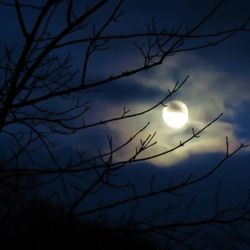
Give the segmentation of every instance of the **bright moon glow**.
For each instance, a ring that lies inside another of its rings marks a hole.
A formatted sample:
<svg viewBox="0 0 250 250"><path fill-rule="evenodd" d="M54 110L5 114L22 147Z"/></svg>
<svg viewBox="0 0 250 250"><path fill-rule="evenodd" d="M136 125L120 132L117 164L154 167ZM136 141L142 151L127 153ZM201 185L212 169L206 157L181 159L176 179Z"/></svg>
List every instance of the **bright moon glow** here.
<svg viewBox="0 0 250 250"><path fill-rule="evenodd" d="M167 125L172 128L180 128L184 126L188 121L188 111L187 107L183 102L179 101L172 101L168 103L166 107L163 108L162 116Z"/></svg>

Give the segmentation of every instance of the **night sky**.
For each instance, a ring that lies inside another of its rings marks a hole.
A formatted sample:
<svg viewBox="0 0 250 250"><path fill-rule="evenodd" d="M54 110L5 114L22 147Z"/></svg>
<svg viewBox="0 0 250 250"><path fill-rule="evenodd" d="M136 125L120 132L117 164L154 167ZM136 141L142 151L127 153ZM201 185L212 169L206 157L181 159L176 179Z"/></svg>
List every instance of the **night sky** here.
<svg viewBox="0 0 250 250"><path fill-rule="evenodd" d="M152 68L118 80L77 94L75 98L89 102L92 107L84 116L86 123L94 122L120 116L124 107L132 113L146 110L163 99L174 86L177 81L181 82L188 76L187 80L180 90L163 103L173 100L179 100L187 105L189 112L189 122L181 129L171 129L162 120L162 110L165 105L160 105L146 114L79 131L70 135L50 135L61 144L53 151L54 155L62 165L72 156L76 156L76 151L84 152L87 158L96 155L101 148L102 153L108 150L107 134L111 135L115 147L126 140L149 122L151 123L140 136L144 138L156 132L155 138L156 144L141 154L138 158L149 157L175 147L192 136L192 128L196 132L222 113L222 117L191 141L174 151L162 156L129 165L112 177L115 183L123 184L131 181L140 192L148 192L153 175L155 187L160 188L169 183L177 183L190 175L194 177L204 174L217 164L226 154L226 136L229 143L229 153L242 144L250 144L250 35L250 31L238 31L231 37L217 45L197 50L184 51L167 57L161 65ZM152 25L152 20L158 31L165 30L170 31L180 26L181 34L197 23L216 5L218 1L180 0L173 1L127 0L122 5L119 21L110 25L104 33L105 35L147 32L147 25ZM232 206L245 199L248 193L250 180L250 148L244 148L226 162L214 173L204 181L182 190L185 202L172 214L174 219L183 211L194 195L196 201L191 210L190 218L209 214L213 208L214 195L220 186L220 201L222 205ZM89 65L86 81L91 83L121 71L129 70L142 64L143 58L134 44L148 43L144 37L109 42L109 47L94 54ZM197 35L207 34L236 29L242 26L250 16L250 2L246 0L226 0L211 18L193 34ZM24 42L13 8L6 6L0 6L0 44L2 52L7 43L13 50L13 57L17 59ZM120 206L104 213L107 219L113 221L120 217L128 219L132 210L138 220L156 209L161 209L168 203L165 198L157 196L141 203L136 210L133 205ZM55 50L54 55L71 56L71 70L81 69L71 83L74 87L80 79L85 47L80 44ZM126 197L131 191L115 190L107 188L90 197L87 203L79 207L78 211ZM117 1L112 1L90 19L86 34L91 34L92 25L102 23ZM56 11L50 29L50 33L57 33L64 24L65 11L62 7ZM114 160L121 161L130 157L140 141L139 138L113 156ZM56 182L42 188L38 193L50 198L52 193L57 192L64 199L60 184ZM46 102L44 107L60 110L64 107L70 107L72 100L57 99ZM48 162L49 157L45 149L33 152L31 158L38 162ZM10 143L5 135L1 134L1 155L11 155ZM191 39L183 44L184 48L213 41L213 38ZM25 23L30 28L34 19L34 10L25 9ZM76 13L88 4L90 5L97 1L80 1L75 1ZM33 167L33 162L25 155L20 157L20 162L27 167ZM81 180L68 177L69 185L80 185ZM5 128L10 131L18 130L20 125L17 123ZM37 4L46 2L45 1L22 1ZM159 217L162 222L166 219L163 214ZM38 92L33 95L38 97L42 92ZM80 38L80 33L73 38ZM80 121L74 121L76 125Z"/></svg>
<svg viewBox="0 0 250 250"><path fill-rule="evenodd" d="M202 50L180 53L168 58L161 66L117 82L115 86L109 86L101 87L93 92L93 99L97 106L102 106L101 111L98 107L94 112L98 118L121 113L123 106L136 111L150 106L163 97L176 81L181 81L188 75L190 76L187 82L172 99L180 100L187 104L190 114L190 121L182 130L172 130L167 128L161 117L162 107L158 107L156 110L136 119L130 119L108 125L108 129L118 140L128 136L131 132L142 127L148 120L150 123L149 132L157 131L157 145L153 148L157 151L177 145L179 141L191 135L191 128L200 128L223 112L222 118L205 131L200 138L191 142L181 149L168 155L155 159L151 163L158 168L187 166L183 168L187 170L188 166L196 164L204 168L208 167L211 162L206 159L225 152L225 137L228 136L232 150L241 143L249 144L249 113L248 109L250 92L248 80L249 76L248 70L250 61L248 57L249 45L249 35L246 31L237 34L220 45ZM216 2L202 3L195 1L177 1L170 3L159 1L153 4L149 1L132 1L124 4L124 22L118 23L114 31L123 32L133 32L144 28L146 24L151 22L152 16L159 28L174 27L181 22L187 27L200 20ZM218 11L200 31L200 33L213 32L237 27L244 23L249 14L249 3L245 1L226 1ZM107 63L105 57L95 62L98 66L93 68L93 78L108 72L113 73L116 68L125 67L129 68L140 59L137 53L128 44L114 45L114 59ZM86 131L90 148L98 148L101 143L101 136L105 137L102 131ZM249 149L244 149L244 152L239 153L233 161L236 173L241 166L246 172L247 161L249 154ZM86 147L82 142L82 138L78 137L72 144L72 147ZM132 146L129 150L134 150Z"/></svg>

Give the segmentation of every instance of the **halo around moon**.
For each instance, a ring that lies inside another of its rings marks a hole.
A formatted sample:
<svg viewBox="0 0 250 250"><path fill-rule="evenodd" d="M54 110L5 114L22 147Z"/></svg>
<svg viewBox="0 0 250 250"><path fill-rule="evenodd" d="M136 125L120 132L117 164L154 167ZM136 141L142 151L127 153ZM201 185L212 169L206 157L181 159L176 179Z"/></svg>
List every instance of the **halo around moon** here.
<svg viewBox="0 0 250 250"><path fill-rule="evenodd" d="M188 109L186 105L183 102L179 101L172 101L168 103L167 102L167 106L163 108L162 117L165 122L169 127L178 129L179 128L183 127L188 121Z"/></svg>

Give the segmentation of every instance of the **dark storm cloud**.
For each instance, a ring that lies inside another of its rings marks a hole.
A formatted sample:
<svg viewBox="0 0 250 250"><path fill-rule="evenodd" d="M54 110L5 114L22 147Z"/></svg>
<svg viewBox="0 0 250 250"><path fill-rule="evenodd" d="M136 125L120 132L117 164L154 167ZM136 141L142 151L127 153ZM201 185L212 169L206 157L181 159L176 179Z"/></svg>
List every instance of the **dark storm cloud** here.
<svg viewBox="0 0 250 250"><path fill-rule="evenodd" d="M186 109L185 110L185 106L183 106L180 102L174 101L176 102L171 102L168 106L168 110L171 112L176 112L185 113Z"/></svg>
<svg viewBox="0 0 250 250"><path fill-rule="evenodd" d="M114 104L121 105L128 103L130 104L137 103L141 103L150 101L154 100L158 100L163 97L162 91L154 87L150 87L144 86L130 79L131 80L125 80L117 82L113 85L108 85L104 87L101 87L89 93L90 98L92 95L94 100L98 100L98 102L105 102L110 104Z"/></svg>
<svg viewBox="0 0 250 250"><path fill-rule="evenodd" d="M224 187L219 191L220 207L234 205L238 202L244 201L247 197L250 178L249 177L248 163L250 159L250 155L240 155L231 159L223 165L212 175L205 180L188 187L180 188L177 192L181 197L169 195L156 197L152 199L148 199L142 202L138 200L137 207L137 218L151 213L153 209L159 209L159 204L163 207L172 203L179 204L171 213L171 217L166 217L170 220L176 220L180 214L185 213L187 204L193 199L192 208L192 212L189 218L194 218L202 212L202 215L213 215L215 207L215 194L220 186ZM184 162L179 163L170 168L156 168L153 164L147 163L137 164L134 168L126 167L120 170L119 174L113 177L114 183L126 183L129 181L135 184L138 191L147 192L153 178L153 185L156 190L160 189L168 183L182 183L183 180L188 178L192 173L192 178L196 178L208 172L225 156L222 154L203 154L201 155L196 155ZM118 217L122 214L131 212L131 206L124 206L114 212L114 216ZM104 190L102 196L111 199L121 198L121 193L117 194ZM130 191L126 190L122 195L129 195ZM182 202L178 203L180 197ZM166 214L163 214L165 219Z"/></svg>

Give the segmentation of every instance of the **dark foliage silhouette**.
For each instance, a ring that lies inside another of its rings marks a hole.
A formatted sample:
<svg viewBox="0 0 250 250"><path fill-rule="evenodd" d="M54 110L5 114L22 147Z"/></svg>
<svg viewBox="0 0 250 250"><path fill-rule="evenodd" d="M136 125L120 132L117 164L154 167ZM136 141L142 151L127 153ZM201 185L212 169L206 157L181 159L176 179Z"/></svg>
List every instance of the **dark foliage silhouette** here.
<svg viewBox="0 0 250 250"><path fill-rule="evenodd" d="M59 214L64 209L58 205L52 204L44 200L35 198L26 202L24 206L15 211L15 214L5 219L4 223L2 222L0 227L1 237L1 245L5 249L15 249L19 248L30 249L90 249L97 250L106 249L127 249L136 248L144 250L152 250L157 248L153 241L144 237L143 235L130 232L125 232L109 230L107 226L99 225L93 222L75 221L73 220L61 221Z"/></svg>

